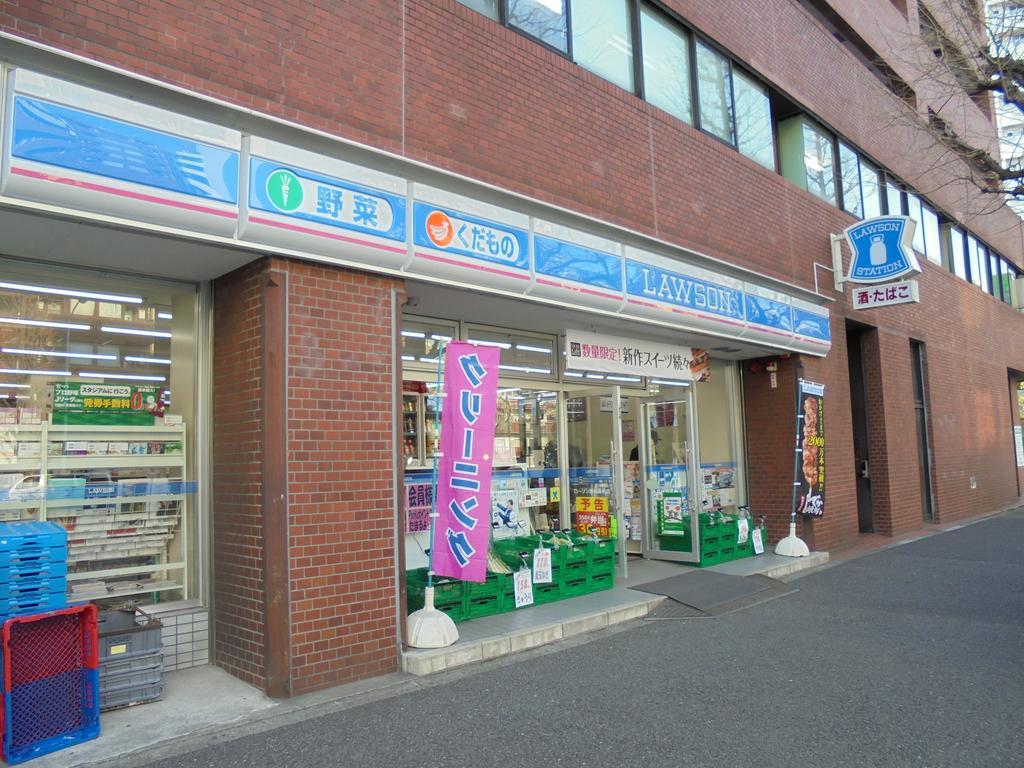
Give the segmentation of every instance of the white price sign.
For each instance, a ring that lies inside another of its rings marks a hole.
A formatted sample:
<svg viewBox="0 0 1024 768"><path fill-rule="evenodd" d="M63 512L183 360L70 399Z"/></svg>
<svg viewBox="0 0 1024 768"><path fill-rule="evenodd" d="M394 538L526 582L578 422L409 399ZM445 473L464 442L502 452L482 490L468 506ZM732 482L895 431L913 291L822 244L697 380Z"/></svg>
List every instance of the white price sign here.
<svg viewBox="0 0 1024 768"><path fill-rule="evenodd" d="M749 521L745 518L741 518L737 521L738 527L737 544L741 545L747 542L749 534Z"/></svg>
<svg viewBox="0 0 1024 768"><path fill-rule="evenodd" d="M762 534L763 528L755 528L752 535L753 546L755 554L762 554L764 551L764 546Z"/></svg>
<svg viewBox="0 0 1024 768"><path fill-rule="evenodd" d="M552 583L552 567L551 556L552 550L547 548L538 548L534 550L533 565L533 583Z"/></svg>
<svg viewBox="0 0 1024 768"><path fill-rule="evenodd" d="M514 577L514 588L515 606L517 609L525 606L532 605L534 601L531 574L529 569L524 568L515 572Z"/></svg>

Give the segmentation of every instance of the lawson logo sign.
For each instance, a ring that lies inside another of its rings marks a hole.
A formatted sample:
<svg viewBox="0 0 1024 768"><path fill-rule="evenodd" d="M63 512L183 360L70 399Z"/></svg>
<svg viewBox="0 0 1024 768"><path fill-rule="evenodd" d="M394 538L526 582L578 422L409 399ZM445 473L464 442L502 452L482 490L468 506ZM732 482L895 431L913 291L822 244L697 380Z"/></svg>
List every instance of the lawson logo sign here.
<svg viewBox="0 0 1024 768"><path fill-rule="evenodd" d="M844 232L853 254L847 280L858 283L874 283L883 282L910 275L917 274L921 271L912 247L915 222L907 216L884 216L866 220L847 228Z"/></svg>

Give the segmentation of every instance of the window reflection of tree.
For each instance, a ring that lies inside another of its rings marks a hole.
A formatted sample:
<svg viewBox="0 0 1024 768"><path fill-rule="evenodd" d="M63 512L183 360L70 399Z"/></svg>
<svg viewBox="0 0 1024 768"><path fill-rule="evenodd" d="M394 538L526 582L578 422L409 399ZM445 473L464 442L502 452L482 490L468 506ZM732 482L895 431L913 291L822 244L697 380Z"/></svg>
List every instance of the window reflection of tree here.
<svg viewBox="0 0 1024 768"><path fill-rule="evenodd" d="M564 0L510 0L508 7L508 23L549 44L563 51L567 48L567 30ZM553 10L553 6L559 7L559 10Z"/></svg>
<svg viewBox="0 0 1024 768"><path fill-rule="evenodd" d="M733 130L733 107L729 82L729 62L702 44L698 44L697 67L700 111L702 128L731 143Z"/></svg>

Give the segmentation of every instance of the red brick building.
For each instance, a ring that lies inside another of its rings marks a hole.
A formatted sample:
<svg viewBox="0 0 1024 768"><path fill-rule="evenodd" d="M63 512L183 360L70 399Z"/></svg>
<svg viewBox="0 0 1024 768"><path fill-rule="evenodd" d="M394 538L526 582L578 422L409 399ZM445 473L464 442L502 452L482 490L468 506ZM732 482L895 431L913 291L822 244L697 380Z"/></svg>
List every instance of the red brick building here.
<svg viewBox="0 0 1024 768"><path fill-rule="evenodd" d="M791 506L797 378L825 384L827 502L822 518L801 518L801 534L818 550L850 547L865 532L887 535L1000 510L1020 496L1018 383L1024 376L1020 275L1024 265L1020 220L964 181L964 172L907 116L938 109L958 132L995 144L991 106L920 75L931 54L919 30L947 18L943 3L778 1L755 13L747 3L603 0L578 12L581 0L487 0L286 4L34 1L0 7L3 72L2 249L4 373L9 410L47 413L42 443L61 443L60 457L12 463L9 488L38 475L47 487L95 483L99 466L117 481L180 482L152 503L174 507L125 511L145 520L120 550L83 532L76 576L82 598L133 597L189 624L164 639L171 668L209 661L278 696L295 694L397 669L401 643L404 571L426 563L407 499L431 464L435 425L429 390L441 342L462 337L502 346L501 489L544 500L522 504L524 520L570 525L576 497L610 497L622 518L624 546L639 556L681 558L658 543L653 507L638 478L658 467L660 484L700 509L733 511L744 502L767 521L770 543L786 533ZM858 309L852 283L834 288L832 237L863 218L890 215L913 219L919 302ZM58 430L49 388L55 381L156 388L165 413L149 432L136 425L117 438L90 422ZM711 356L711 379L572 365L568 336ZM70 520L49 490L39 516ZM113 458L157 442L163 459ZM89 532L85 507L75 530Z"/></svg>

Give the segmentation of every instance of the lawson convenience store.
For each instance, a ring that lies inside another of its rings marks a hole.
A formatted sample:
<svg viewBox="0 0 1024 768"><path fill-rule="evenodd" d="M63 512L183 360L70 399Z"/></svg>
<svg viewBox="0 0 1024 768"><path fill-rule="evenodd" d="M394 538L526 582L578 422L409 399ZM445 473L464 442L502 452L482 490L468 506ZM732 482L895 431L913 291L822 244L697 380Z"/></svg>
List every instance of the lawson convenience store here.
<svg viewBox="0 0 1024 768"><path fill-rule="evenodd" d="M212 662L279 696L395 669L402 631L404 571L424 564L423 493L437 444L437 412L431 393L440 346L454 338L501 348L495 480L511 529L572 526L591 500L601 499L625 554L687 561L695 553L662 547L655 517L658 498L672 492L693 509L732 511L750 499L739 360L787 355L825 356L830 346L829 311L813 293L662 242L425 166L108 72L93 72L86 86L54 60L54 71L5 66L0 220L6 234L0 270L3 411L2 506L7 519L49 518L73 528L71 584L75 598L145 605L191 628L164 640L169 668ZM53 398L55 390L89 386L153 389L152 418L144 424L67 424ZM163 492L93 504L90 488L126 488L140 480Z"/></svg>

